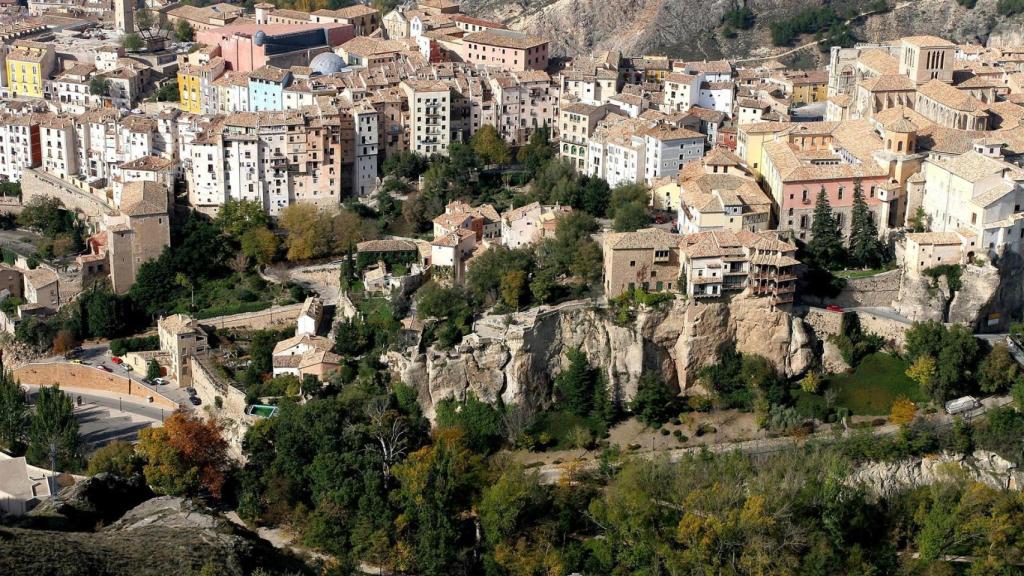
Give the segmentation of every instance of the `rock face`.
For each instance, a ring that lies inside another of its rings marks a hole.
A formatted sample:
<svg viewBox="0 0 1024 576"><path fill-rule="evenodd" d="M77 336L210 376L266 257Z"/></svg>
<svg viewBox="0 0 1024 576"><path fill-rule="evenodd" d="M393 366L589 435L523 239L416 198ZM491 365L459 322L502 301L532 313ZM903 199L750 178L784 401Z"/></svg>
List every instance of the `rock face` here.
<svg viewBox="0 0 1024 576"><path fill-rule="evenodd" d="M1017 317L1024 306L1024 259L1013 253L1007 253L993 263L980 266L972 264L962 266L958 287L956 291L951 290L946 277L941 275L936 281L929 277L904 273L901 279L898 298L892 304L897 312L912 321L934 320L965 325L979 331L1007 331L1011 318Z"/></svg>
<svg viewBox="0 0 1024 576"><path fill-rule="evenodd" d="M1024 474L1010 462L991 452L977 451L970 455L944 453L936 456L909 459L896 462L874 462L863 465L854 471L849 480L853 484L864 485L874 496L887 497L907 489L911 489L939 482L955 480L964 476L995 488L1008 488L1019 491L1024 485Z"/></svg>
<svg viewBox="0 0 1024 576"><path fill-rule="evenodd" d="M843 357L838 347L828 339L823 342L822 367L826 373L837 374L841 374L849 371L850 367Z"/></svg>
<svg viewBox="0 0 1024 576"><path fill-rule="evenodd" d="M587 354L591 364L604 370L619 399L626 402L634 396L642 373L656 371L672 386L683 391L694 385L699 368L714 362L721 346L735 339L738 351L765 356L787 375L803 373L813 362L812 337L801 320L782 310L772 309L764 299L737 296L731 303L691 303L681 299L654 309L641 309L628 327L616 324L609 311L586 302L571 302L555 308L536 309L507 318L487 317L476 323L476 331L450 350L427 349L426 353L408 356L391 351L384 360L407 383L416 387L426 415L433 419L437 402L450 398L463 399L471 392L483 401L538 407L550 403L554 377L567 365L566 352L577 347Z"/></svg>
<svg viewBox="0 0 1024 576"><path fill-rule="evenodd" d="M37 527L47 527L83 530L92 529L99 523L107 523L119 517L131 508L152 497L152 493L141 476L126 479L106 473L101 473L77 483L60 491L55 500L46 499L30 512L22 524Z"/></svg>
<svg viewBox="0 0 1024 576"><path fill-rule="evenodd" d="M944 320L946 306L951 297L947 282L945 277L939 277L936 282L926 276L903 274L901 280L898 298L893 303L894 310L911 321L925 321L929 320L940 321Z"/></svg>
<svg viewBox="0 0 1024 576"><path fill-rule="evenodd" d="M158 497L147 501L129 511L117 522L94 532L74 532L0 527L0 574L7 576L37 576L47 574L61 574L67 576L164 576L174 574L197 574L207 566L216 567L216 573L226 576L244 576L260 566L272 573L306 574L311 572L302 562L273 548L270 544L235 526L201 506L180 498Z"/></svg>
<svg viewBox="0 0 1024 576"><path fill-rule="evenodd" d="M772 47L769 24L823 4L823 0L747 0L742 3L755 13L755 26L730 38L722 33L723 16L738 4L732 0L519 0L515 3L492 0L464 0L462 10L475 16L503 21L516 29L544 35L552 39L552 52L557 55L575 55L601 49L619 50L628 55L660 53L693 59L767 57L789 49ZM1019 45L1022 29L1018 18L1010 19L996 16L996 0L979 0L972 10L960 6L956 0L902 0L895 3L897 9L868 16L851 23L858 40L866 42L888 41L904 35L932 34L947 37L954 41L983 41L995 27L994 40L1005 45ZM829 57L813 46L794 55L822 63ZM865 1L845 3L863 13L868 11L871 3ZM807 37L797 43L810 42L813 38Z"/></svg>

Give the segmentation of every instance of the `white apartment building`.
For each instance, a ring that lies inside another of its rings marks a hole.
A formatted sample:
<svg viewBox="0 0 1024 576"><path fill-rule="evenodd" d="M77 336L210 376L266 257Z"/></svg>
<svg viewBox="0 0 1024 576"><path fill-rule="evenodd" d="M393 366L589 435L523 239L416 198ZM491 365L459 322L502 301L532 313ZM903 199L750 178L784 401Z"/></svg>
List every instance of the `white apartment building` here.
<svg viewBox="0 0 1024 576"><path fill-rule="evenodd" d="M77 141L73 121L66 117L51 116L41 122L40 126L42 149L43 168L49 173L62 179L66 179L78 174L78 164Z"/></svg>
<svg viewBox="0 0 1024 576"><path fill-rule="evenodd" d="M451 140L451 109L452 99L450 87L445 82L436 80L406 80L399 85L405 93L408 102L410 125L410 137L409 150L425 155L438 154L447 155Z"/></svg>
<svg viewBox="0 0 1024 576"><path fill-rule="evenodd" d="M993 253L999 253L1007 249L1021 253L1024 230L1024 170L1001 159L984 155L975 150L962 155L946 159L930 159L923 164L924 188L921 203L932 232L956 232L967 238L968 259Z"/></svg>

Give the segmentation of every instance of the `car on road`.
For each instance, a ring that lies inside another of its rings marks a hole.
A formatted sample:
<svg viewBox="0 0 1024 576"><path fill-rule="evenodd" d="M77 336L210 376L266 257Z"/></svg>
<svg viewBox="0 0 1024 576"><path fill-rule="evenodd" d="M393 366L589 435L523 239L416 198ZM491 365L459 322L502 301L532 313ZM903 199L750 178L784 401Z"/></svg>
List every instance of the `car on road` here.
<svg viewBox="0 0 1024 576"><path fill-rule="evenodd" d="M75 359L73 359L69 361L70 363L75 364L81 365L83 363L81 360Z"/></svg>
<svg viewBox="0 0 1024 576"><path fill-rule="evenodd" d="M123 360L119 357L115 356L111 358L111 362L119 365L123 363Z"/></svg>
<svg viewBox="0 0 1024 576"><path fill-rule="evenodd" d="M200 398L196 396L190 396L189 401L190 401L192 405L197 406L202 404L202 402Z"/></svg>
<svg viewBox="0 0 1024 576"><path fill-rule="evenodd" d="M112 370L106 366L101 364L102 365L97 365L97 368L105 372L112 372Z"/></svg>
<svg viewBox="0 0 1024 576"><path fill-rule="evenodd" d="M186 387L186 392L191 396L196 396L197 393L194 387L188 387L187 389Z"/></svg>
<svg viewBox="0 0 1024 576"><path fill-rule="evenodd" d="M835 305L827 305L826 310L833 312L841 313L843 312L843 308L839 306Z"/></svg>
<svg viewBox="0 0 1024 576"><path fill-rule="evenodd" d="M164 378L160 377L153 379L153 383L157 385L163 385L167 383L167 382Z"/></svg>

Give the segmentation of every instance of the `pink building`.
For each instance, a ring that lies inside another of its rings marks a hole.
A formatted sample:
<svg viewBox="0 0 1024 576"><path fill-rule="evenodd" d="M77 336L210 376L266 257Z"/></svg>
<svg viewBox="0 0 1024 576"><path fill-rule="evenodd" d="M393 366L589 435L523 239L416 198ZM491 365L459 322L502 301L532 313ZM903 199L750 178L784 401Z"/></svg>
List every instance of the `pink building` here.
<svg viewBox="0 0 1024 576"><path fill-rule="evenodd" d="M465 61L477 65L485 65L512 71L545 70L548 65L548 41L543 38L509 30L495 29L488 29L468 34L462 38L464 55L462 54Z"/></svg>
<svg viewBox="0 0 1024 576"><path fill-rule="evenodd" d="M253 24L249 23L222 27L197 32L197 41L204 44L219 46L222 57L232 71L249 72L269 64L284 68L294 65L306 65L316 54L343 44L355 36L353 24L342 23L278 24Z"/></svg>

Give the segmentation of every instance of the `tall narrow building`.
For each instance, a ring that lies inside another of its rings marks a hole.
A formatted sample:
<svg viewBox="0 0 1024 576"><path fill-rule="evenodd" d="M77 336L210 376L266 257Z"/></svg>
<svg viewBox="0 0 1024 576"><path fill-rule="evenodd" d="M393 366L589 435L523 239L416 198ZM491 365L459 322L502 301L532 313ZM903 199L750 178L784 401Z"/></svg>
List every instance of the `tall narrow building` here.
<svg viewBox="0 0 1024 576"><path fill-rule="evenodd" d="M135 0L114 0L114 6L115 26L117 31L122 34L129 34L135 32L134 15L134 6Z"/></svg>

